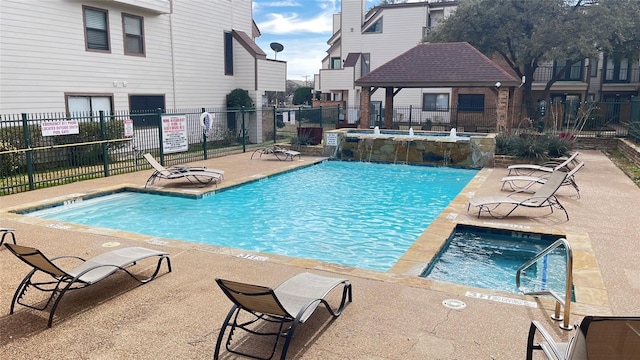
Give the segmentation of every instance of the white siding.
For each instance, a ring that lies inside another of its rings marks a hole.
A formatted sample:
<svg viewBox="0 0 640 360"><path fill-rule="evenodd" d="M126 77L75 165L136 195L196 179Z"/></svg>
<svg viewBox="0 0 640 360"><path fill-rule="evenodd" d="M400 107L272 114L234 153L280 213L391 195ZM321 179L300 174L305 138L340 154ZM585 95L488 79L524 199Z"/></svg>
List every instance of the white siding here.
<svg viewBox="0 0 640 360"><path fill-rule="evenodd" d="M277 91L282 92L286 91L286 81L282 81L286 78L286 63L281 61L266 59L264 60L258 60L258 89L260 92L269 91Z"/></svg>
<svg viewBox="0 0 640 360"><path fill-rule="evenodd" d="M241 45L234 41L234 76L224 75L224 31L238 30L251 35L253 29L251 0L174 0L172 14L163 13L168 0L85 1L84 3L109 11L110 53L86 51L83 19L82 2L61 0L39 1L36 8L30 0L1 0L0 29L0 113L65 112L65 93L113 95L115 110L129 109L128 95L164 95L167 108L225 107L227 93L238 87L255 91L255 60ZM142 17L144 21L145 57L124 55L122 21L122 12ZM265 71L277 70L277 74L264 74L264 88L279 87L287 80L281 69L265 67ZM265 84L281 75L275 85Z"/></svg>

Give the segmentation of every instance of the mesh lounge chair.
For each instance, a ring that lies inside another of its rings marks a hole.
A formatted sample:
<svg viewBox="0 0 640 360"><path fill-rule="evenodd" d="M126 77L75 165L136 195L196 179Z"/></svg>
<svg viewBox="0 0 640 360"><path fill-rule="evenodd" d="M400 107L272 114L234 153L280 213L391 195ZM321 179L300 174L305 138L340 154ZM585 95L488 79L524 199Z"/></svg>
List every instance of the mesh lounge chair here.
<svg viewBox="0 0 640 360"><path fill-rule="evenodd" d="M640 358L640 317L589 316L588 316L582 320L580 325L576 326L576 332L568 343L556 343L551 336L538 321L533 321L529 329L526 360L532 360L534 350L542 350L548 359L561 360L608 360L613 359L620 360ZM535 339L538 332L542 335L543 341L536 343Z"/></svg>
<svg viewBox="0 0 640 360"><path fill-rule="evenodd" d="M282 161L289 160L293 160L297 156L300 160L300 152L286 149L276 146L272 146L274 147L269 147L261 149L256 150L251 154L251 159L253 159L254 155L259 154L259 157L262 157L262 155L267 154L274 155L277 159Z"/></svg>
<svg viewBox="0 0 640 360"><path fill-rule="evenodd" d="M492 196L469 199L467 212L473 206L478 207L478 218L482 212L486 212L495 218L503 218L508 216L519 207L538 208L549 207L552 214L554 207L563 210L568 222L569 216L566 210L556 197L555 194L559 188L564 182L568 174L561 171L554 171L541 188L528 198L519 200L511 196L522 192L517 191L505 196ZM492 212L502 205L508 205L513 207L504 215L497 215Z"/></svg>
<svg viewBox="0 0 640 360"><path fill-rule="evenodd" d="M551 173L556 170L561 170L567 172L571 170L578 162L577 157L580 153L575 151L570 157L565 160L561 162L549 162L541 165L531 164L517 164L508 166L508 175L519 175L530 176L538 172Z"/></svg>
<svg viewBox="0 0 640 360"><path fill-rule="evenodd" d="M224 171L202 167L176 166L166 168L156 161L154 157L150 153L144 154L145 159L150 163L155 170L146 182L145 187L154 183L156 179L167 179L172 180L174 179L185 178L193 184L206 185L212 182L216 184L222 181L224 175Z"/></svg>
<svg viewBox="0 0 640 360"><path fill-rule="evenodd" d="M534 176L512 175L501 178L503 191L507 185L512 191L528 191L534 184L544 184L547 180L549 176L547 175L538 177ZM572 186L576 191L578 199L580 197L579 188L575 180L575 174L584 166L584 162L580 162L568 172L565 180L561 186Z"/></svg>
<svg viewBox="0 0 640 360"><path fill-rule="evenodd" d="M348 297L348 302L352 301L351 285L348 280L328 277L307 273L301 273L290 278L274 289L262 286L242 283L220 279L215 280L225 294L234 304L227 316L220 331L215 348L214 359L218 359L225 332L230 328L226 343L226 348L229 352L258 359L271 359L275 353L280 337L286 337L281 354L281 359L285 359L289 345L298 324L303 323L312 315L317 307L322 303L334 318L338 317L344 308ZM232 348L232 338L238 329L246 331L250 334L275 338L270 357L260 357ZM344 285L341 302L338 308L334 311L324 297L340 284ZM277 324L279 330L275 331L257 327L266 323ZM248 313L249 320L241 320L242 312Z"/></svg>
<svg viewBox="0 0 640 360"><path fill-rule="evenodd" d="M16 241L14 232L13 231L15 230L8 228L0 228L0 233L2 233L2 237L0 239L0 248L5 241L5 237L8 235L10 235L14 244L16 244Z"/></svg>
<svg viewBox="0 0 640 360"><path fill-rule="evenodd" d="M163 260L166 259L168 272L171 272L171 265L168 253L140 247L123 248L107 252L87 260L73 256L63 256L49 259L45 255L35 248L6 243L6 247L21 260L33 268L23 280L15 292L10 309L10 314L14 313L15 304L19 304L32 309L43 311L53 302L48 321L48 327L52 326L53 317L59 303L67 291L81 289L105 279L119 270L123 271L141 284L147 283L156 277L160 269ZM156 268L152 275L145 279L140 279L126 268L150 257L158 257ZM24 302L23 298L31 287L44 292L50 292L50 296L44 305L38 306ZM64 270L57 266L54 261L63 258L73 258L83 261L80 265L68 270Z"/></svg>

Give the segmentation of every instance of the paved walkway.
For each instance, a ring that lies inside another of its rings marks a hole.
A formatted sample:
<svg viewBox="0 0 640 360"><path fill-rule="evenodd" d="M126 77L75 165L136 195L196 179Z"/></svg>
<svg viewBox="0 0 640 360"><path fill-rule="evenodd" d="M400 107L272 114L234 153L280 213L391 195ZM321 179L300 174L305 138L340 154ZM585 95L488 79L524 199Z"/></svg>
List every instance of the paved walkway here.
<svg viewBox="0 0 640 360"><path fill-rule="evenodd" d="M238 257L243 251L162 239L166 244L146 236L58 223L15 214L8 211L26 207L41 206L67 198L126 186L141 187L150 174L150 170L0 197L0 227L14 228L19 243L36 247L49 256L72 255L90 257L108 250L107 245L142 246L169 251L174 270L139 288L126 276L115 275L96 285L66 296L58 310L51 330L46 325L46 314L19 307L14 315L8 315L13 292L29 269L4 248L0 250L0 359L211 359L219 329L231 305L213 281L217 277L273 286L302 271L349 278L353 285L354 300L337 320L330 323L328 314L319 309L306 324L299 327L289 352L291 358L312 359L524 359L528 327L532 319L541 320L557 339L566 339L572 332L563 331L549 318L552 303L548 300L510 294L501 294L423 279L415 276L456 222L524 231L542 231L566 235L575 250L576 302L572 307L571 323L577 323L586 314L640 315L640 222L640 190L599 151L584 151L582 157L586 164L577 177L582 196L577 200L569 189L562 189L560 198L572 218L566 222L562 213L547 215L544 210L523 210L502 221L465 213L468 197L498 193L505 169L484 169L425 232L395 267L385 274L306 260L263 254L268 260L258 261ZM310 156L289 163L269 158L249 160L249 153L206 160L197 164L225 170L225 180L220 186L229 186L320 160ZM194 192L193 188L175 182L161 181L159 190ZM463 301L468 306L461 310L448 309L442 303L449 298ZM537 303L537 307L526 306L524 301Z"/></svg>

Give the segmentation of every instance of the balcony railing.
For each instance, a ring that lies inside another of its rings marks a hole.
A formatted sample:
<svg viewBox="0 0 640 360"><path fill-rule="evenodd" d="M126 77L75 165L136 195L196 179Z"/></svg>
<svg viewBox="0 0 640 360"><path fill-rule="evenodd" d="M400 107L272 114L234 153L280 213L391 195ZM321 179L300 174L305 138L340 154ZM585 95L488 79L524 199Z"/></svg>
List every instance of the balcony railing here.
<svg viewBox="0 0 640 360"><path fill-rule="evenodd" d="M559 71L556 67L552 66L539 66L536 70L533 77L533 81L537 83L543 82L546 83ZM557 80L562 81L579 82L583 81L583 75L586 69L582 69L578 67L571 67L565 71L563 75Z"/></svg>

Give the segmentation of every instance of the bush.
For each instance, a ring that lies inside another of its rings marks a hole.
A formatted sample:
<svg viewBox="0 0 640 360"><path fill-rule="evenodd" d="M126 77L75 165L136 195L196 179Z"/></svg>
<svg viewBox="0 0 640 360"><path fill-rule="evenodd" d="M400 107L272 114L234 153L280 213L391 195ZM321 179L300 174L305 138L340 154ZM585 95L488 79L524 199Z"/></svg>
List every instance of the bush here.
<svg viewBox="0 0 640 360"><path fill-rule="evenodd" d="M543 160L551 157L552 158L566 156L571 148L571 138L548 135L524 134L518 135L500 135L496 136L496 155L507 155L530 160Z"/></svg>

